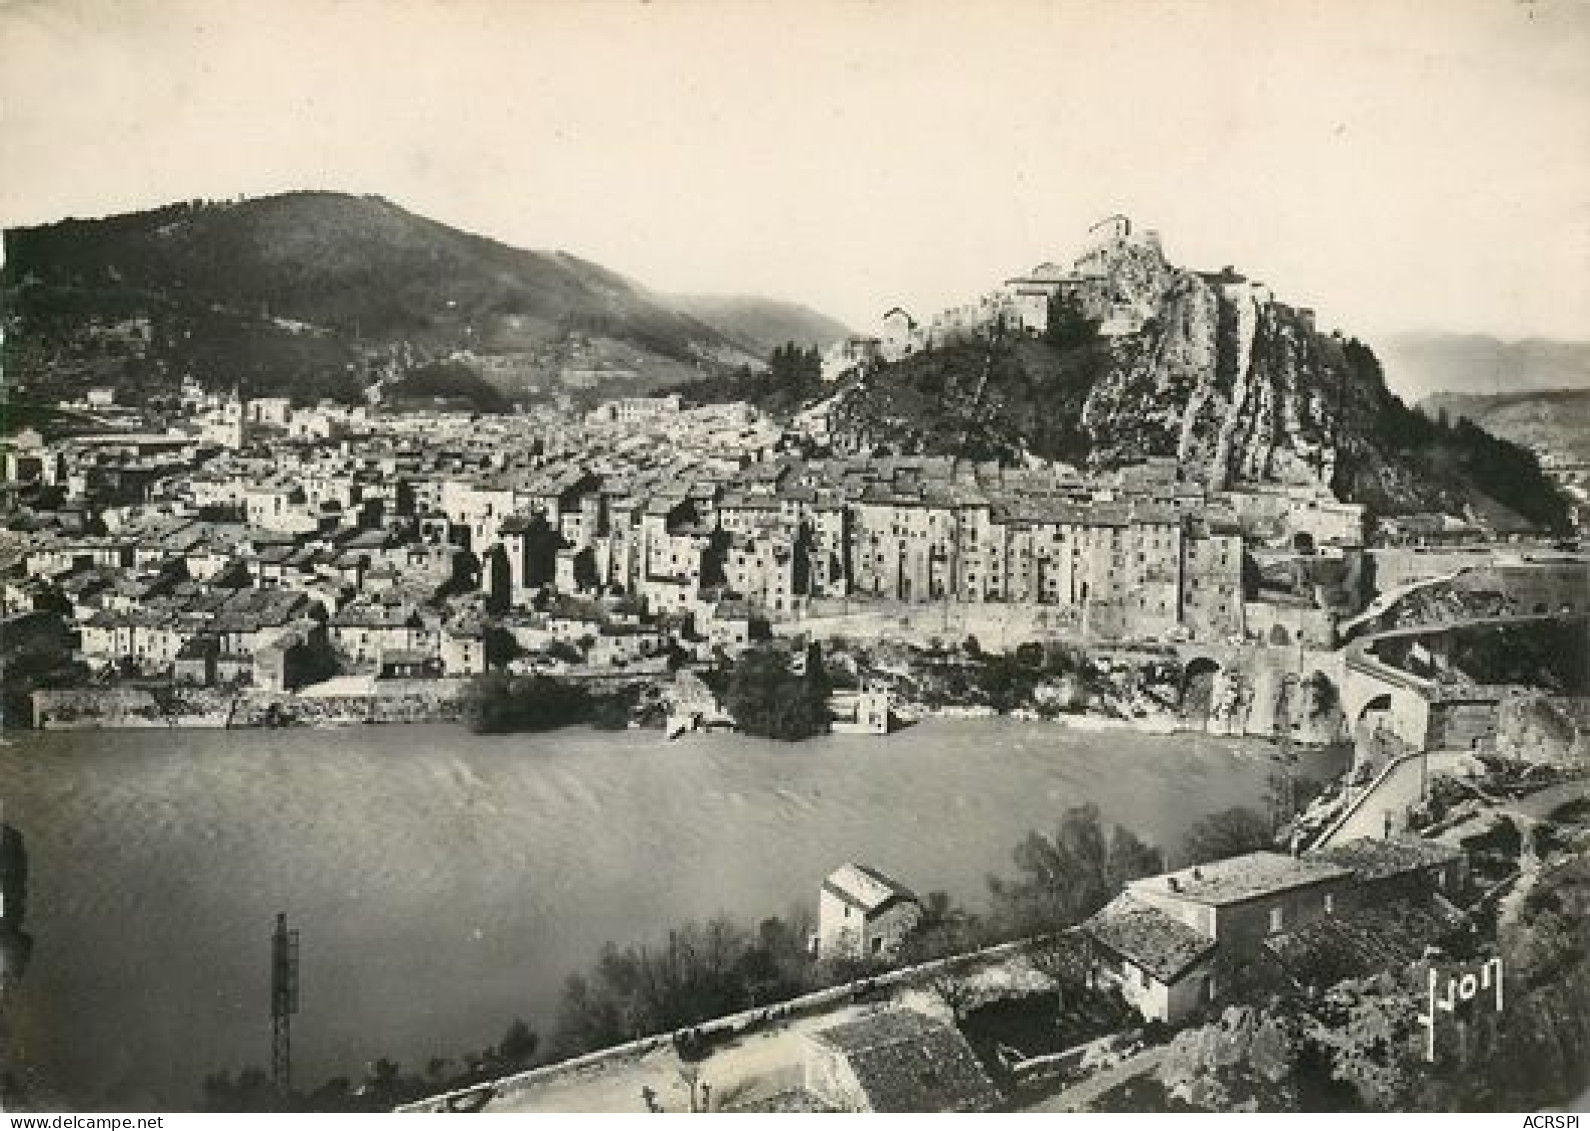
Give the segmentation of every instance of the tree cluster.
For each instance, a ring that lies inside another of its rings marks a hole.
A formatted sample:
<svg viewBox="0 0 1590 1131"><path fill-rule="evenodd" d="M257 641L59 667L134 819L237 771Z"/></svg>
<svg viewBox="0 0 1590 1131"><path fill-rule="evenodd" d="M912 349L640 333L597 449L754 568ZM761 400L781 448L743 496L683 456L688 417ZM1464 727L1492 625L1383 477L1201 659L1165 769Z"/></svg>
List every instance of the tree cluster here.
<svg viewBox="0 0 1590 1131"><path fill-rule="evenodd" d="M1405 499L1388 497L1376 474L1376 451L1404 465L1423 494L1423 505L1456 512L1471 500L1475 489L1533 523L1558 532L1568 529L1568 501L1540 468L1537 456L1526 448L1490 434L1463 417L1454 424L1445 414L1432 418L1407 405L1387 389L1381 364L1370 347L1352 338L1343 346L1346 374L1354 395L1342 405L1344 442L1338 455L1332 486L1340 498L1365 502L1383 513L1403 513L1410 509Z"/></svg>
<svg viewBox="0 0 1590 1131"><path fill-rule="evenodd" d="M735 372L706 375L680 387L678 391L687 402L701 404L745 401L774 416L788 416L824 394L825 390L821 379L821 355L815 347L804 347L793 341L774 348L769 357L766 371L758 373L745 365Z"/></svg>
<svg viewBox="0 0 1590 1131"><path fill-rule="evenodd" d="M1106 826L1096 805L1089 803L1066 809L1052 837L1031 831L1012 854L1018 871L1014 879L989 878L994 919L1011 934L1049 933L1080 923L1115 896L1126 881L1164 871L1163 853L1120 825Z"/></svg>
<svg viewBox="0 0 1590 1131"><path fill-rule="evenodd" d="M560 1004L554 1040L558 1054L570 1056L651 1035L678 1030L712 1018L784 1000L815 987L812 965L805 951L806 928L798 914L786 919L769 917L752 932L723 918L677 927L661 945L606 946L589 974L572 976L565 985Z"/></svg>
<svg viewBox="0 0 1590 1131"><path fill-rule="evenodd" d="M542 1047L539 1036L522 1020L514 1020L499 1043L456 1060L433 1057L421 1072L405 1072L399 1063L384 1057L372 1062L359 1082L339 1075L309 1090L278 1090L263 1069L249 1065L235 1075L229 1069L211 1074L203 1080L201 1110L213 1112L386 1112L402 1104L521 1072L533 1066Z"/></svg>
<svg viewBox="0 0 1590 1131"><path fill-rule="evenodd" d="M807 652L805 672L794 672L788 654L773 647L749 648L738 657L727 681L726 705L740 732L783 740L799 740L828 732L831 720L827 702L831 691L819 647L814 644Z"/></svg>
<svg viewBox="0 0 1590 1131"><path fill-rule="evenodd" d="M966 638L958 658L950 649L928 649L929 664L919 666L922 699L931 705L981 703L1005 714L1018 708L1037 709L1043 712L1079 710L1099 683L1099 673L1083 654L1069 647L1028 642L1009 652L989 652L973 637ZM1043 687L1057 694L1042 692Z"/></svg>
<svg viewBox="0 0 1590 1131"><path fill-rule="evenodd" d="M1449 635L1449 663L1474 681L1483 684L1516 684L1544 689L1555 695L1580 696L1590 684L1590 636L1584 618L1580 618L1456 630Z"/></svg>
<svg viewBox="0 0 1590 1131"><path fill-rule="evenodd" d="M597 710L593 696L582 686L546 675L515 676L500 672L488 672L473 678L465 700L464 717L471 730L479 734L545 731L569 725L592 721Z"/></svg>
<svg viewBox="0 0 1590 1131"><path fill-rule="evenodd" d="M1249 808L1238 806L1215 813L1198 821L1185 835L1182 847L1184 865L1204 864L1238 855L1275 848L1270 821L1262 814Z"/></svg>
<svg viewBox="0 0 1590 1131"><path fill-rule="evenodd" d="M483 378L471 366L455 361L435 361L418 366L408 371L389 391L394 400L431 400L436 398L463 403L478 412L501 413L509 411L510 403L501 391Z"/></svg>

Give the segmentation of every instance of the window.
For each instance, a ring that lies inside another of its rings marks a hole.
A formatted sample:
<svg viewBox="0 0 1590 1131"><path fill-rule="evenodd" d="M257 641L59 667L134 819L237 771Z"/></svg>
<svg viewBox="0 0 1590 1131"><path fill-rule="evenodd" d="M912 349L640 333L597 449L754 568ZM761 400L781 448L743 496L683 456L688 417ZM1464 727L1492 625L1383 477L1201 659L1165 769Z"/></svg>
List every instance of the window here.
<svg viewBox="0 0 1590 1131"><path fill-rule="evenodd" d="M874 936L871 940L871 948L872 954L876 955L880 954L883 942L882 936Z"/></svg>
<svg viewBox="0 0 1590 1131"><path fill-rule="evenodd" d="M1270 909L1269 929L1272 934L1281 931L1283 927L1284 919L1283 907L1278 905Z"/></svg>

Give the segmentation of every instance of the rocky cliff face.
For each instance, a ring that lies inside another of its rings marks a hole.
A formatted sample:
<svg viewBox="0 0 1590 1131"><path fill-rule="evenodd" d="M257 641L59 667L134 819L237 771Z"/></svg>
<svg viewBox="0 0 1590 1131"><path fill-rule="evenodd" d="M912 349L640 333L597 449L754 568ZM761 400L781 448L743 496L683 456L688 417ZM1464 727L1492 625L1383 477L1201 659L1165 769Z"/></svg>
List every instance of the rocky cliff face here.
<svg viewBox="0 0 1590 1131"><path fill-rule="evenodd" d="M1433 423L1392 395L1373 351L1355 340L1316 331L1312 312L1279 302L1264 285L1228 269L1204 274L1166 264L1157 244L1119 240L1095 255L1082 305L1089 316L1101 320L1109 342L1108 360L1094 377L1080 411L1079 432L1088 437L1087 463L1098 469L1170 455L1215 488L1249 482L1326 486L1343 500L1366 503L1381 513L1427 512L1499 514L1504 525L1523 519L1549 528L1563 525L1565 506L1528 451L1474 429Z"/></svg>
<svg viewBox="0 0 1590 1131"><path fill-rule="evenodd" d="M1329 484L1334 474L1347 368L1339 342L1314 332L1310 316L1273 300L1267 289L1233 274L1206 276L1160 263L1158 271L1144 260L1159 258L1155 249L1125 244L1106 258L1106 278L1099 284L1147 315L1139 332L1115 337L1108 377L1095 383L1083 409L1083 424L1094 436L1092 463L1108 466L1152 455L1175 455L1184 466L1201 469L1213 485L1250 481Z"/></svg>

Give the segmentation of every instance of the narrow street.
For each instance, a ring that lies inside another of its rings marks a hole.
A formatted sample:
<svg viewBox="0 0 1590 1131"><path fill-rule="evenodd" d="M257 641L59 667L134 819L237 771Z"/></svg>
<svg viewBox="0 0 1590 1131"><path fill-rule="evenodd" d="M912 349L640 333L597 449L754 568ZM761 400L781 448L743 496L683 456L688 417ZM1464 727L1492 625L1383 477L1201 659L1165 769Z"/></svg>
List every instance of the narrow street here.
<svg viewBox="0 0 1590 1131"><path fill-rule="evenodd" d="M1157 1069L1165 1053L1165 1046L1151 1046L1077 1084L1022 1110L1028 1112L1074 1112L1087 1110L1089 1105L1113 1089L1136 1077L1142 1076Z"/></svg>

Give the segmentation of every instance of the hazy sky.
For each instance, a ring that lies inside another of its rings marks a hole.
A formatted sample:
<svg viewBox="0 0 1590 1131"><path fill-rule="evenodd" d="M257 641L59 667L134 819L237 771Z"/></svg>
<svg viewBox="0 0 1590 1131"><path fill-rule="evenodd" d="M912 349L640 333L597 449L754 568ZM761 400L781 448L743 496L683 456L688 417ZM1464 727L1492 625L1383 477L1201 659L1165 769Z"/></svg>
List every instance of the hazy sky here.
<svg viewBox="0 0 1590 1131"><path fill-rule="evenodd" d="M864 327L897 300L928 314L1044 259L1070 253L1090 222L1117 209L1162 232L1169 256L1189 266L1239 265L1294 303L1318 306L1323 322L1365 334L1412 327L1590 339L1590 3L1444 0L1214 3L704 2L614 3L279 0L228 3L0 1L0 215L7 225L114 212L173 200L320 186L380 194L426 215L524 246L569 249L664 290L757 292L802 301Z"/></svg>

